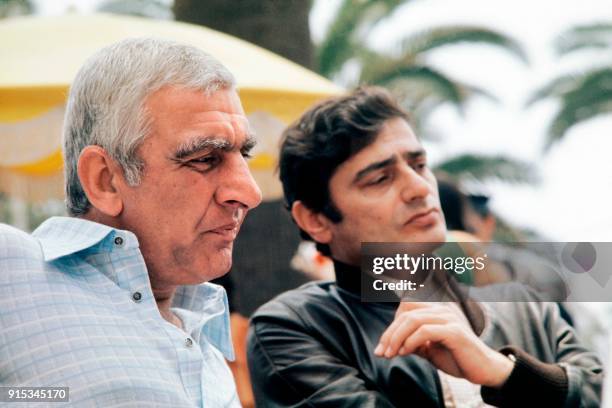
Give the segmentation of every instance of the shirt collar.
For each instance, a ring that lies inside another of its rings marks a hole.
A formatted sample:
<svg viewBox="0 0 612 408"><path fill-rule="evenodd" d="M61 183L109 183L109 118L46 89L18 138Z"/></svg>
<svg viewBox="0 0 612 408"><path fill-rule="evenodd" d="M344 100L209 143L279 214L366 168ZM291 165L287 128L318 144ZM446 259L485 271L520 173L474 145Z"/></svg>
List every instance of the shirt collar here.
<svg viewBox="0 0 612 408"><path fill-rule="evenodd" d="M111 252L113 245L121 244L125 249L138 248L138 241L135 235L129 231L121 230L102 224L76 217L51 217L41 224L32 234L40 243L45 261L50 262L82 251L95 252ZM227 295L223 287L208 283L197 285L190 285L177 288L172 306L186 311L182 315L186 331L193 333L199 341L203 337L214 346L229 360L234 360L234 351L232 346ZM121 241L116 240L121 237Z"/></svg>
<svg viewBox="0 0 612 408"><path fill-rule="evenodd" d="M122 236L121 244L127 247L138 247L138 241L135 235L128 231L119 230L106 225L83 219L74 217L51 217L41 224L32 234L40 243L45 261L50 262L66 256L74 254L83 250L91 248L99 244L108 237L112 238L116 236Z"/></svg>
<svg viewBox="0 0 612 408"><path fill-rule="evenodd" d="M198 341L205 339L218 349L228 360L233 361L235 357L232 343L228 301L226 291L222 286L210 283L204 283L199 285L188 285L177 288L172 305L183 321L184 329Z"/></svg>

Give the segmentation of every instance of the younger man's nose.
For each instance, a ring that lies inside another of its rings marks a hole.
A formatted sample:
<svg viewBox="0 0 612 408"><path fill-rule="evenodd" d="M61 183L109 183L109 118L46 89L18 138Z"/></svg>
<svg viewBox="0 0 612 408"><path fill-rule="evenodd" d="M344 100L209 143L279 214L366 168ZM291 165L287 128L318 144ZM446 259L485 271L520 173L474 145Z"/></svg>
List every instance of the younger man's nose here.
<svg viewBox="0 0 612 408"><path fill-rule="evenodd" d="M402 199L406 202L411 202L415 200L421 200L427 197L431 190L431 186L427 179L407 165L407 169L402 174L402 188L401 193Z"/></svg>

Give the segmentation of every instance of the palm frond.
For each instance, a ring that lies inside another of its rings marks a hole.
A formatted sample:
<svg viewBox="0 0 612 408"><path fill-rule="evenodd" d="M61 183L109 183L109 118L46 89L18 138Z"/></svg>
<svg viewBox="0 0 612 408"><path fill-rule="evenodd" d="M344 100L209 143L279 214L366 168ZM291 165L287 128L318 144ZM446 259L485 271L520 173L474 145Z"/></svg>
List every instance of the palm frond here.
<svg viewBox="0 0 612 408"><path fill-rule="evenodd" d="M555 39L554 46L558 55L564 55L578 50L593 49L612 48L612 23L606 22L591 24L572 27L561 34Z"/></svg>
<svg viewBox="0 0 612 408"><path fill-rule="evenodd" d="M425 115L443 103L450 103L456 107L460 114L464 113L465 105L469 99L475 96L482 96L494 102L499 102L495 96L483 89L472 85L463 83L431 67L422 65L416 65L400 66L400 62L384 57L377 58L375 63L371 63L363 67L360 82L379 85L394 89L405 107L412 111L417 111Z"/></svg>
<svg viewBox="0 0 612 408"><path fill-rule="evenodd" d="M459 84L463 92L467 97L471 98L475 96L479 96L484 98L494 103L500 103L499 98L490 92L483 88L477 86L466 84Z"/></svg>
<svg viewBox="0 0 612 408"><path fill-rule="evenodd" d="M555 116L550 126L548 133L548 138L544 148L547 151L555 142L559 141L572 126L597 116L612 112L612 68L601 68L589 72L576 79L572 88L557 95L561 101L561 107L559 111Z"/></svg>
<svg viewBox="0 0 612 408"><path fill-rule="evenodd" d="M3 18L21 15L25 15L34 13L36 9L36 4L31 0L0 0L0 18Z"/></svg>
<svg viewBox="0 0 612 408"><path fill-rule="evenodd" d="M559 97L575 89L581 83L584 73L575 73L569 74L557 78L532 93L525 103L525 107L528 107L544 99Z"/></svg>
<svg viewBox="0 0 612 408"><path fill-rule="evenodd" d="M97 8L98 11L110 13L114 14L118 14L169 20L174 17L169 4L161 0L104 0Z"/></svg>
<svg viewBox="0 0 612 408"><path fill-rule="evenodd" d="M540 179L535 167L528 163L499 155L500 156L492 156L468 153L453 157L441 163L434 167L434 171L442 171L458 179L469 177L481 181L485 181L493 179L511 183L537 183Z"/></svg>
<svg viewBox="0 0 612 408"><path fill-rule="evenodd" d="M344 63L353 56L353 46L360 42L357 37L359 33L364 37L371 28L384 18L390 16L396 8L411 0L344 0L340 6L336 16L325 37L318 48L317 56L319 73L325 76L330 77L341 68Z"/></svg>
<svg viewBox="0 0 612 408"><path fill-rule="evenodd" d="M592 96L588 102L584 104L579 104L568 102L563 107L555 116L550 126L548 134L548 138L544 147L545 151L550 149L550 147L562 138L570 128L595 117L606 114L612 113L612 92L607 92Z"/></svg>
<svg viewBox="0 0 612 408"><path fill-rule="evenodd" d="M379 64L366 66L362 73L361 82L374 84L384 86L392 87L393 83L400 81L404 83L418 83L420 88L426 88L430 97L435 97L444 101L449 102L456 106L461 110L463 106L467 96L459 84L444 74L430 67L421 65L401 66L382 60Z"/></svg>
<svg viewBox="0 0 612 408"><path fill-rule="evenodd" d="M528 63L528 58L526 53L518 42L511 38L503 34L493 30L475 26L446 26L421 31L409 36L403 40L401 45L402 53L412 59L419 55L431 50L444 46L462 43L480 43L500 47L514 55L524 62Z"/></svg>

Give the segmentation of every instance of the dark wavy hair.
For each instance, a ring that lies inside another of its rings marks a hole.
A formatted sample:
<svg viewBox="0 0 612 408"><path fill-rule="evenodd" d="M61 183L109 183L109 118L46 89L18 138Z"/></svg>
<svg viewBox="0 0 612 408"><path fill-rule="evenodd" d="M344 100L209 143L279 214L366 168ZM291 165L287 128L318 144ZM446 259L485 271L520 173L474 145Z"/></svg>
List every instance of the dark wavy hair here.
<svg viewBox="0 0 612 408"><path fill-rule="evenodd" d="M409 119L408 115L384 88L368 86L359 88L347 95L328 99L316 105L308 111L297 121L287 128L283 134L279 162L280 178L283 188L286 206L290 210L294 202L298 200L311 210L323 214L334 223L342 222L342 215L331 200L329 189L329 181L339 165L375 141L385 122L395 118ZM330 255L328 246L317 243L317 248L326 255ZM313 241L311 237L304 231L300 230L302 238Z"/></svg>

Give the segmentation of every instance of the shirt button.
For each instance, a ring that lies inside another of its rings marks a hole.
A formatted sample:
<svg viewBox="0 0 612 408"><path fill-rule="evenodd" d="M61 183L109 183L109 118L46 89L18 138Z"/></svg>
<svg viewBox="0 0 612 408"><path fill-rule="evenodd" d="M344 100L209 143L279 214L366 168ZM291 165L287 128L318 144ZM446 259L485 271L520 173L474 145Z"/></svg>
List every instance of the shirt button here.
<svg viewBox="0 0 612 408"><path fill-rule="evenodd" d="M124 242L123 238L119 236L118 236L114 238L114 242L116 246L122 246Z"/></svg>
<svg viewBox="0 0 612 408"><path fill-rule="evenodd" d="M185 345L187 348L191 348L193 345L193 340L192 342L191 338L186 338L185 341Z"/></svg>
<svg viewBox="0 0 612 408"><path fill-rule="evenodd" d="M139 303L142 299L142 294L139 292L135 292L132 294L132 298L134 302Z"/></svg>

